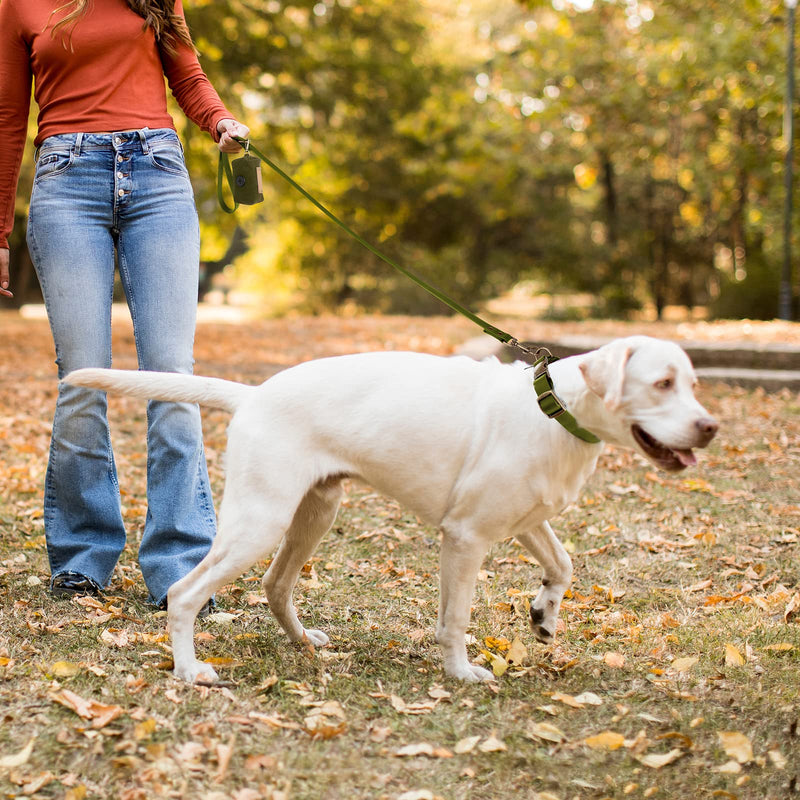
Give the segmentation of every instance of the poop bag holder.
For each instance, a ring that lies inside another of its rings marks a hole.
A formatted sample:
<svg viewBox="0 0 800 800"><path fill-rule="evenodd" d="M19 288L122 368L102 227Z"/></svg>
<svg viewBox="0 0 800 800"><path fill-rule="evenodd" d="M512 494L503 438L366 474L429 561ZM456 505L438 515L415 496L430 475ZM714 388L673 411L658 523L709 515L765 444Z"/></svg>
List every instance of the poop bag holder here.
<svg viewBox="0 0 800 800"><path fill-rule="evenodd" d="M246 152L243 156L231 162L231 167L233 180L231 188L234 200L239 204L252 205L263 202L261 163L259 158Z"/></svg>

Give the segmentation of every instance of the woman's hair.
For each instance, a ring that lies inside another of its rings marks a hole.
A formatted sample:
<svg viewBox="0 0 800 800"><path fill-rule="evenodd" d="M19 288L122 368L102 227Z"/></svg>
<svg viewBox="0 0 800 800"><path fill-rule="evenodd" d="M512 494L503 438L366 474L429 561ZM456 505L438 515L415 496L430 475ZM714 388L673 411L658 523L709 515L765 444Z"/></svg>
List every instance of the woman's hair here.
<svg viewBox="0 0 800 800"><path fill-rule="evenodd" d="M143 28L150 27L153 31L157 41L168 53L174 54L180 42L194 49L189 31L182 17L174 12L175 0L126 0L129 7L145 20ZM54 11L67 11L66 15L53 26L52 33L63 27L70 33L81 16L85 14L93 0L69 0Z"/></svg>

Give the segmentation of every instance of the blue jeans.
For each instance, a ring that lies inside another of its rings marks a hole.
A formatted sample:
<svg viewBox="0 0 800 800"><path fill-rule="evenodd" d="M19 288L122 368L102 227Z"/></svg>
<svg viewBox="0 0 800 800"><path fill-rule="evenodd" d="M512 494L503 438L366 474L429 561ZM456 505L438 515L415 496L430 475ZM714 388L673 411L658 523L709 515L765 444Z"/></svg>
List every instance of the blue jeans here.
<svg viewBox="0 0 800 800"><path fill-rule="evenodd" d="M141 369L188 373L192 372L199 261L199 227L190 181L175 131L146 129L112 134L67 134L48 137L39 148L28 222L28 244L43 294L54 339L59 378L78 368L111 366L111 312L116 260L133 321L138 360ZM45 533L52 576L81 575L106 588L126 541L104 392L63 385L59 386L45 486ZM138 559L152 602L163 603L169 586L193 568L208 552L215 533L215 519L203 447L199 407L186 404L150 402L148 406L147 514Z"/></svg>

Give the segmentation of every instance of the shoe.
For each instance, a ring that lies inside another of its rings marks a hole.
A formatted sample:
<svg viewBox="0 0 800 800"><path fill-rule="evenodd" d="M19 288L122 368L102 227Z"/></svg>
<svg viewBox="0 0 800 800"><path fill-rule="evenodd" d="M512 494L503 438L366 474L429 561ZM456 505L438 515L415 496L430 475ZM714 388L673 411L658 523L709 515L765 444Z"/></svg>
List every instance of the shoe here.
<svg viewBox="0 0 800 800"><path fill-rule="evenodd" d="M207 601L197 614L197 619L205 618L206 617L216 610L216 604L213 598ZM168 611L168 603L165 599L158 607L159 610L164 611Z"/></svg>
<svg viewBox="0 0 800 800"><path fill-rule="evenodd" d="M52 596L57 597L70 597L91 595L92 596L102 596L102 590L100 586L90 578L76 573L65 573L56 576L52 579L50 588Z"/></svg>

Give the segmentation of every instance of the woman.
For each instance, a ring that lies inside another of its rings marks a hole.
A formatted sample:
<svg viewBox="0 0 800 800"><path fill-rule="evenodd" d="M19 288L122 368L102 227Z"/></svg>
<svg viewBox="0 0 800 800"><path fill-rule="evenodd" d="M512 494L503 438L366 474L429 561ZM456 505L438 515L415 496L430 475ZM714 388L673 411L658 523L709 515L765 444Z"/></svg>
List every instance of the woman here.
<svg viewBox="0 0 800 800"><path fill-rule="evenodd" d="M132 317L140 369L192 372L199 261L198 220L181 146L167 110L164 77L185 114L209 133L226 153L239 149L233 137L247 137L248 129L234 120L200 68L178 0L0 0L0 126L4 139L0 154L0 293L10 295L8 236L13 224L15 194L26 133L32 79L39 109L36 168L26 237L40 283L54 339L59 378L77 368L111 364L111 309L115 258ZM45 488L45 528L53 594L99 593L108 583L126 540L103 393L61 386L57 400ZM168 587L194 567L208 551L216 529L197 406L155 402L148 405L148 510L139 553L140 566L153 603L164 605Z"/></svg>

